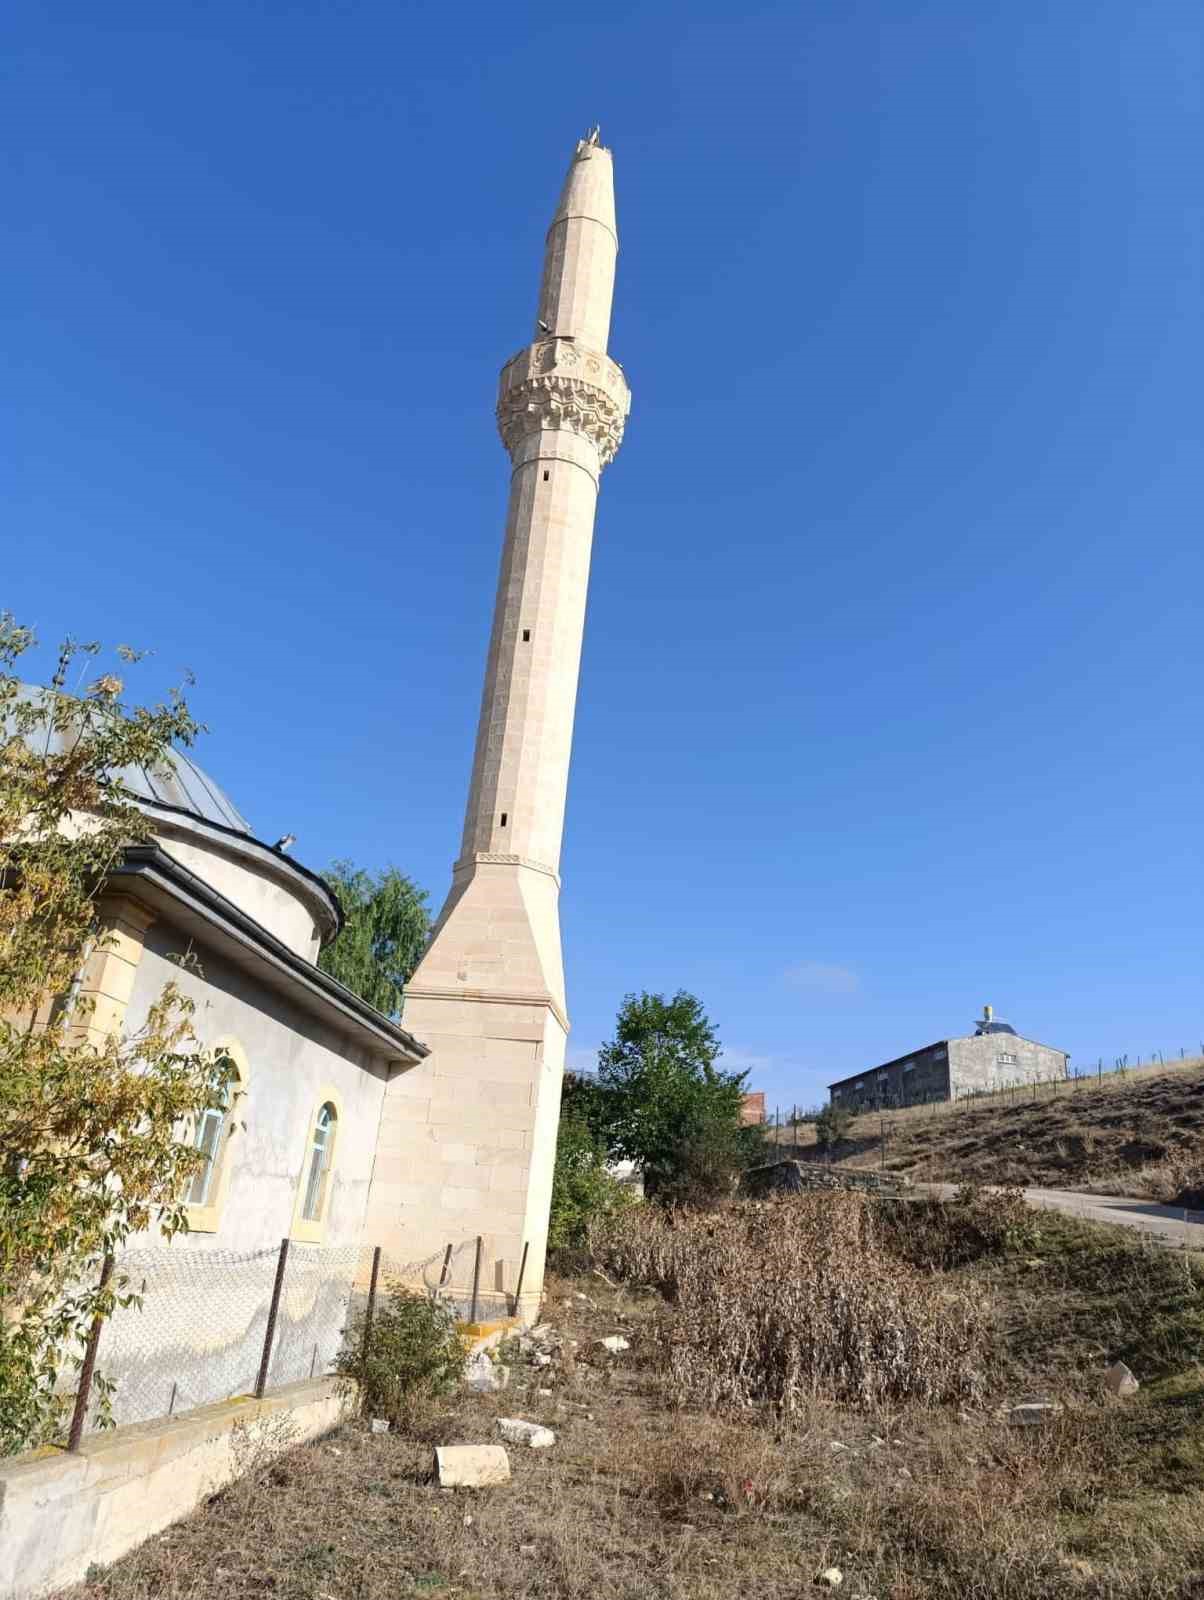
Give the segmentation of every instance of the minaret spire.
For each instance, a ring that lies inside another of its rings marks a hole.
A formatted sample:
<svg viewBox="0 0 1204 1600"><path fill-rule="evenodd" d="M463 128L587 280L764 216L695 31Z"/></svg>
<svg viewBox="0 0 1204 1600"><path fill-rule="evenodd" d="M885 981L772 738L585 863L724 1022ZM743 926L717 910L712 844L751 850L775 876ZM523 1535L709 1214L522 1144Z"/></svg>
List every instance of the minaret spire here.
<svg viewBox="0 0 1204 1600"><path fill-rule="evenodd" d="M546 238L534 340L502 368L496 419L512 465L507 521L463 836L450 891L425 955L408 988L404 1022L433 1052L420 1068L389 1086L368 1219L372 1239L412 1259L447 1242L481 1234L490 1239L493 1291L503 1305L525 1248L524 1306L537 1307L541 1285L567 1023L558 916L559 864L599 476L620 447L631 397L622 371L606 354L618 248L612 158L595 128L577 144Z"/></svg>

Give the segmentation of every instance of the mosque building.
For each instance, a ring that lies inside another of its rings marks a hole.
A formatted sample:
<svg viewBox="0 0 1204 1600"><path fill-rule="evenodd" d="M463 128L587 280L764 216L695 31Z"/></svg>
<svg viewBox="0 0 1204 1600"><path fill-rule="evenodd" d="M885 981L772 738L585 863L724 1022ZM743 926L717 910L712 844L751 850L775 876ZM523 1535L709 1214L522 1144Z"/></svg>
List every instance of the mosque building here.
<svg viewBox="0 0 1204 1600"><path fill-rule="evenodd" d="M288 854L289 839L258 840L232 801L188 755L173 751L160 771L121 774L153 824L154 842L132 847L110 876L100 910L110 939L89 959L79 989L95 1003L89 1026L98 1033L137 1030L169 979L195 1003L196 1036L232 1059L238 1076L224 1109L208 1114L194 1135L207 1160L188 1193L189 1230L172 1250L267 1251L282 1240L347 1249L380 1245L393 1261L417 1262L451 1245L480 1241L479 1311L533 1314L540 1301L568 1021L558 916L559 864L596 502L601 474L619 448L631 399L622 371L606 353L617 251L612 160L595 130L577 144L546 239L533 339L502 370L496 419L513 469L498 589L460 854L430 944L407 989L404 1023L384 1016L317 967L318 953L340 928L341 910L328 885Z"/></svg>

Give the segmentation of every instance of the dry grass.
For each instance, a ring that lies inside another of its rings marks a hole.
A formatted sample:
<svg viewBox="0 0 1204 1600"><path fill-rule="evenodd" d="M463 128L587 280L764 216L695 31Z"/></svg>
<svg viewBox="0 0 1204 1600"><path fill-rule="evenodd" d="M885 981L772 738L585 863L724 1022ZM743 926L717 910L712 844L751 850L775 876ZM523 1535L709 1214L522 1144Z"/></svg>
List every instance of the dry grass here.
<svg viewBox="0 0 1204 1600"><path fill-rule="evenodd" d="M859 1192L797 1194L735 1204L721 1211L668 1213L647 1208L620 1219L599 1242L604 1265L626 1278L664 1287L674 1303L662 1339L673 1396L679 1402L709 1407L769 1404L779 1415L794 1416L817 1398L864 1407L907 1401L964 1402L974 1398L980 1383L985 1329L973 1296L890 1253L884 1245L872 1203Z"/></svg>
<svg viewBox="0 0 1204 1600"><path fill-rule="evenodd" d="M854 1120L847 1140L837 1152L839 1166L878 1167L921 1181L975 1182L1074 1189L1137 1196L1167 1204L1204 1205L1204 1060L1168 1067L1134 1069L1125 1074L1062 1083L1015 1095L867 1115ZM800 1125L796 1143L792 1129L776 1131L781 1152L806 1160L821 1159L811 1126Z"/></svg>
<svg viewBox="0 0 1204 1600"><path fill-rule="evenodd" d="M765 1412L714 1414L672 1406L656 1334L667 1312L661 1296L587 1280L550 1286L546 1317L580 1344L574 1368L520 1369L510 1390L493 1397L465 1393L409 1419L405 1436L373 1437L354 1425L270 1464L87 1585L86 1600L385 1600L424 1594L466 1600L664 1600L802 1600L822 1567L842 1568L842 1595L867 1600L1148 1600L1204 1596L1204 1398L1200 1269L1186 1256L1148 1251L1120 1231L1041 1213L1019 1247L988 1251L941 1276L980 1298L989 1323L991 1396L971 1412L901 1403L857 1412L820 1400L801 1406L787 1424ZM441 1491L429 1479L431 1443L491 1440L498 1414L525 1415L557 1430L553 1450L512 1452L513 1483L484 1493ZM1049 1394L1065 1402L1064 1416L1048 1429L1010 1429L996 1413L997 1401ZM1097 1382L1104 1363L1123 1356L1144 1381L1134 1401L1105 1405ZM917 1202L898 1223L916 1260L942 1214L937 1202ZM633 1348L615 1362L591 1352L593 1339L623 1330Z"/></svg>

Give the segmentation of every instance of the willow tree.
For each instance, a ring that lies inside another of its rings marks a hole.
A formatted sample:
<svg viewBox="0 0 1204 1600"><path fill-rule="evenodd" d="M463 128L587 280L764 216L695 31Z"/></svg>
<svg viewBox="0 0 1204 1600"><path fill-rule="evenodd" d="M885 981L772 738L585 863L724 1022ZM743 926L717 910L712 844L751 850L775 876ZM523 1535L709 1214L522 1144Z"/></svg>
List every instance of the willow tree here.
<svg viewBox="0 0 1204 1600"><path fill-rule="evenodd" d="M334 941L319 956L319 966L387 1016L396 1017L401 1013L405 985L415 969L429 937L430 923L426 893L392 865L375 876L345 860L333 863L324 876L339 898L344 914L344 925Z"/></svg>
<svg viewBox="0 0 1204 1600"><path fill-rule="evenodd" d="M111 940L104 912L105 882L127 847L150 837L149 821L119 779L123 769L158 767L172 743L189 744L199 730L179 692L153 707L127 705L122 678L107 671L68 692L68 676L77 662L86 671L99 646L67 642L48 686L32 688L20 681L14 667L34 640L6 614L0 616L0 1453L10 1453L54 1437L69 1397L63 1394L66 1369L94 1318L131 1299L119 1271L100 1288L101 1263L134 1234L151 1228L169 1236L186 1225L183 1195L201 1160L190 1135L198 1117L222 1101L229 1065L203 1050L192 1032L192 1006L173 982L164 987L137 1031L127 1036L89 1023L94 1003L76 992L80 972ZM124 669L139 659L125 648L117 651Z"/></svg>

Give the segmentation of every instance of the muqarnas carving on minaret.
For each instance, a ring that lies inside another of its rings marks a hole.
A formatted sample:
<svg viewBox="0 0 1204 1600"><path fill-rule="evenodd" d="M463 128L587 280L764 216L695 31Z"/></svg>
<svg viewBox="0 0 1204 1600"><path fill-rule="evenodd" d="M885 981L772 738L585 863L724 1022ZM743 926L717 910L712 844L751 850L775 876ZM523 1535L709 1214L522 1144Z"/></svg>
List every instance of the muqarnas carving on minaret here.
<svg viewBox="0 0 1204 1600"><path fill-rule="evenodd" d="M534 341L505 365L500 380L496 419L512 464L508 513L463 838L450 890L425 955L407 990L405 1024L433 1053L420 1067L389 1084L374 1174L367 1237L410 1260L481 1234L485 1241L480 1310L510 1310L524 1253L522 1314L536 1310L540 1294L568 1024L558 915L559 865L599 477L620 446L631 397L621 369L606 355L618 249L612 159L594 128L577 146L546 239Z"/></svg>

